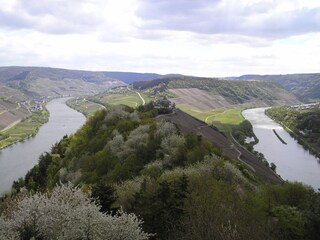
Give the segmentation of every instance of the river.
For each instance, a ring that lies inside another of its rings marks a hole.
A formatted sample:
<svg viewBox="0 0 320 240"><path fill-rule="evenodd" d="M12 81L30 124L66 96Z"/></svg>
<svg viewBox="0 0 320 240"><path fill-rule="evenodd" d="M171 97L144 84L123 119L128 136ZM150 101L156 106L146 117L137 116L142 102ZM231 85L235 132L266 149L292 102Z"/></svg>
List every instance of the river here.
<svg viewBox="0 0 320 240"><path fill-rule="evenodd" d="M60 140L64 135L73 133L83 125L86 120L82 114L68 107L65 103L68 98L62 98L58 99L54 99L47 104L47 108L50 113L49 121L40 127L38 134L34 137L22 142L13 145L5 149L0 150L0 194L11 189L12 182L25 175L38 161L39 156L45 151L49 151L53 144Z"/></svg>
<svg viewBox="0 0 320 240"><path fill-rule="evenodd" d="M298 181L310 185L316 189L320 188L320 164L317 158L308 152L278 124L264 114L265 108L257 108L253 109L249 109L242 112L243 116L253 124L253 131L259 140L258 144L254 146L254 150L258 151L264 154L269 163L274 162L277 167L276 171L283 179L291 181ZM287 143L286 145L281 142L274 133L273 130L274 128L281 138Z"/></svg>

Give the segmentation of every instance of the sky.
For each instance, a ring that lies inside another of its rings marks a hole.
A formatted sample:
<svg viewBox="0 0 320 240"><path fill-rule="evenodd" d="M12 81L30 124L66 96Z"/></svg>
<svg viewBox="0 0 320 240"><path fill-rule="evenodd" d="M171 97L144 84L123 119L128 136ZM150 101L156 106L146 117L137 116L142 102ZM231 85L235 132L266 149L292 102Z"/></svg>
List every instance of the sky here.
<svg viewBox="0 0 320 240"><path fill-rule="evenodd" d="M320 72L320 0L267 0L263 1L251 0L0 0L0 66L40 66L99 71L153 72L162 74L175 73L198 76L213 77L238 76L245 74L280 74Z"/></svg>

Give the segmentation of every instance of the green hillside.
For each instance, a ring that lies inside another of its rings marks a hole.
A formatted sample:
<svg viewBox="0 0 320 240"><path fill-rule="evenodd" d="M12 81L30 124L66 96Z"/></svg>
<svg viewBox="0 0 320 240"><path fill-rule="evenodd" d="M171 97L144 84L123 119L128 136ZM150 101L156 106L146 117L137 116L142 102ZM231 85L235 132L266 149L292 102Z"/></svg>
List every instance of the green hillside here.
<svg viewBox="0 0 320 240"><path fill-rule="evenodd" d="M118 106L98 111L77 133L63 139L40 157L39 164L29 171L24 179L14 182L14 193L18 193L23 185L31 192L39 191L43 192L50 191L59 182L65 183L69 181L82 187L84 193L92 189L91 196L99 200L102 212L113 212L120 208L125 212L134 214L143 220L142 228L145 232L156 234L143 239L282 239L319 239L320 193L298 183L288 183L269 185L259 178L253 172L240 162L231 160L221 155L220 151L201 135L184 132L171 122L158 120L152 117L156 116L158 110L147 105L136 111L131 108ZM3 199L0 204L2 230L0 236L7 230L15 231L21 238L25 236L44 236L65 229L66 225L52 225L51 231L45 231L37 221L16 222L15 228L11 228L11 222L22 216L36 216L41 209L54 203L56 192L56 187L53 194L47 194L43 201L44 205L37 205L40 194L32 198L20 197L15 201L9 198ZM75 190L67 193L66 198L57 202L64 205L66 217L73 216L67 207L83 195ZM75 221L73 225L76 229L86 223ZM39 206L30 214L29 205ZM17 201L19 208L9 208L4 206L13 206ZM80 210L85 213L88 208L83 206ZM40 231L32 232L36 225ZM53 218L52 223L60 219ZM31 231L21 231L27 228Z"/></svg>
<svg viewBox="0 0 320 240"><path fill-rule="evenodd" d="M243 80L260 80L272 82L278 84L287 90L293 93L305 102L316 101L320 99L320 73L311 73L309 74L298 74L276 75L245 75L237 78Z"/></svg>
<svg viewBox="0 0 320 240"><path fill-rule="evenodd" d="M173 78L166 78L145 82L137 82L132 85L136 89L141 89L156 88L156 90L174 89L183 88L196 88L210 93L214 95L219 95L226 99L229 103L233 104L256 103L259 105L271 106L276 105L292 104L300 102L293 95L274 84L266 82L256 81L239 81L223 80L208 78L182 77L177 77Z"/></svg>

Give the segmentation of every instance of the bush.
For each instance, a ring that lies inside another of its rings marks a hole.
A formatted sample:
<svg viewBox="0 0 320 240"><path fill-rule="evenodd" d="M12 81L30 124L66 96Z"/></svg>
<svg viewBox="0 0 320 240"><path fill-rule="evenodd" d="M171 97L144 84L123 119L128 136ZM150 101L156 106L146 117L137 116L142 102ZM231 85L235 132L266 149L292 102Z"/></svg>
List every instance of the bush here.
<svg viewBox="0 0 320 240"><path fill-rule="evenodd" d="M74 188L69 185L63 185L54 188L51 193L48 192L43 194L39 193L32 195L27 194L12 201L11 208L7 209L6 214L0 217L0 239L66 239L70 240L75 239L138 239L142 240L148 239L150 235L142 231L141 226L142 222L133 214L127 214L119 210L115 216L102 213L99 211L100 207L78 188Z"/></svg>

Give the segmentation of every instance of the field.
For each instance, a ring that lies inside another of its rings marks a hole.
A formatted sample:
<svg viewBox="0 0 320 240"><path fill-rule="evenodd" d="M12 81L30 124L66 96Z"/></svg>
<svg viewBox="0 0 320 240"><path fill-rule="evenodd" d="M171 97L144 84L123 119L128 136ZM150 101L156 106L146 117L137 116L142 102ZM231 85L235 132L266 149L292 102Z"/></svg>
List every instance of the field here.
<svg viewBox="0 0 320 240"><path fill-rule="evenodd" d="M211 118L210 119L211 122L219 122L223 124L232 125L239 125L244 119L241 113L243 109L230 109L218 114L217 114Z"/></svg>
<svg viewBox="0 0 320 240"><path fill-rule="evenodd" d="M93 102L88 99L84 98L78 98L74 99L71 99L67 101L67 105L72 108L79 112L83 113L87 118L91 116L98 110L105 108L104 106L98 103Z"/></svg>
<svg viewBox="0 0 320 240"><path fill-rule="evenodd" d="M138 92L128 91L124 93L113 93L105 95L104 97L100 99L101 102L105 104L114 105L126 105L135 108L140 105L144 103L143 102L139 95L136 93ZM140 92L140 93L142 97L145 101L147 103L152 100L152 99L145 94Z"/></svg>
<svg viewBox="0 0 320 240"><path fill-rule="evenodd" d="M217 114L221 114L223 111L224 110L208 111L201 111L201 110L190 106L185 104L178 104L180 105L176 105L176 107L187 113L192 116L206 123L208 123L212 122L212 120Z"/></svg>
<svg viewBox="0 0 320 240"><path fill-rule="evenodd" d="M186 89L184 88L181 88L177 89L169 89L169 92L175 95L177 97L170 99L172 101L177 105L185 104L190 106L191 107L199 109L202 111L207 112L217 109L230 108L231 104L224 98L220 95L207 92L196 88L190 88Z"/></svg>
<svg viewBox="0 0 320 240"><path fill-rule="evenodd" d="M101 93L91 98L95 100L96 101L101 103L104 105L126 105L135 108L140 105L144 103L144 102L147 103L153 100L149 95L148 91L139 91L133 90L128 87L122 87L120 88L114 89L105 93ZM141 97L139 95L140 93Z"/></svg>
<svg viewBox="0 0 320 240"><path fill-rule="evenodd" d="M228 130L229 126L234 126L240 124L244 119L241 114L242 108L236 105L232 105L225 99L220 95L211 93L195 88L189 88L187 89L181 88L177 89L171 89L168 91L176 96L170 99L172 101L176 104L176 107L196 118L208 124L213 124L223 131Z"/></svg>
<svg viewBox="0 0 320 240"><path fill-rule="evenodd" d="M102 93L97 95L86 98L79 98L71 99L67 102L68 106L82 113L87 117L92 116L96 111L109 105L125 105L134 108L144 103L148 103L148 102L153 100L146 91L142 92L133 91L127 88L118 88L120 89L115 89L106 93ZM139 93L141 95L140 99Z"/></svg>
<svg viewBox="0 0 320 240"><path fill-rule="evenodd" d="M202 111L189 106L184 104L180 105L178 105L177 108L202 121L208 124L212 124L219 128L219 129L223 131L227 131L230 127L235 126L240 124L244 119L241 113L243 109L239 108L231 109L219 109L212 111Z"/></svg>
<svg viewBox="0 0 320 240"><path fill-rule="evenodd" d="M35 112L30 116L24 119L11 128L7 130L0 132L0 149L4 148L14 143L22 141L31 136L34 136L37 132L40 126L46 122L48 121L49 113L45 110L44 110L40 112Z"/></svg>

